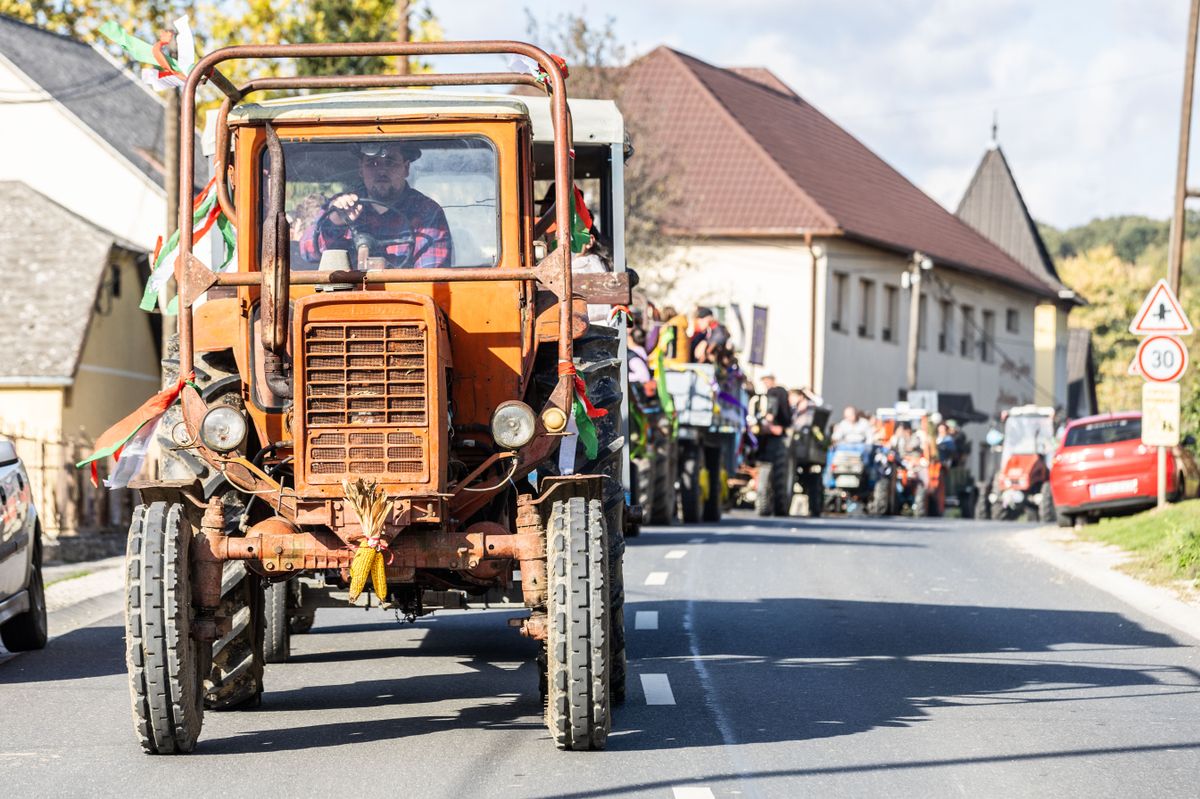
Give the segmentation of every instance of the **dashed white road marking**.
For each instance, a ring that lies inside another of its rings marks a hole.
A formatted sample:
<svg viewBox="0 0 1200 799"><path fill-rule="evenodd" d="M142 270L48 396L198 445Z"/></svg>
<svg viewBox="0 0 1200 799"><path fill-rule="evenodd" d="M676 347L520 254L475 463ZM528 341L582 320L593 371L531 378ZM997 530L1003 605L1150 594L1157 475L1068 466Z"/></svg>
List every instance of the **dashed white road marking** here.
<svg viewBox="0 0 1200 799"><path fill-rule="evenodd" d="M669 576L668 572L657 571L649 573L645 580L645 585L650 586L658 586L665 585Z"/></svg>
<svg viewBox="0 0 1200 799"><path fill-rule="evenodd" d="M658 630L658 611L637 611L635 614L635 630Z"/></svg>
<svg viewBox="0 0 1200 799"><path fill-rule="evenodd" d="M689 538L688 543L691 544L697 544L704 543L705 539L700 537Z"/></svg>
<svg viewBox="0 0 1200 799"><path fill-rule="evenodd" d="M647 705L675 705L675 699L667 675L660 673L653 673L649 674L641 674L640 678Z"/></svg>
<svg viewBox="0 0 1200 799"><path fill-rule="evenodd" d="M673 799L714 799L714 795L711 789L703 786L674 786L672 790Z"/></svg>
<svg viewBox="0 0 1200 799"><path fill-rule="evenodd" d="M668 553L665 556L666 559L681 559L687 555L687 550L679 549L668 551Z"/></svg>

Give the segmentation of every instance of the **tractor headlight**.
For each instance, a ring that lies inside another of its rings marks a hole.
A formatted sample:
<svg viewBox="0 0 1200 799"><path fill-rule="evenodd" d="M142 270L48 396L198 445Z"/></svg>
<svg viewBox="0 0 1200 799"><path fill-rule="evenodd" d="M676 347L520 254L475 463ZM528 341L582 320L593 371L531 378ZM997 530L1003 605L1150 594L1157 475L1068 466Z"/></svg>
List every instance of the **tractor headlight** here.
<svg viewBox="0 0 1200 799"><path fill-rule="evenodd" d="M528 443L534 437L536 422L535 414L529 406L519 401L507 401L498 406L492 415L491 428L495 442L500 446L510 449L518 449Z"/></svg>
<svg viewBox="0 0 1200 799"><path fill-rule="evenodd" d="M227 406L218 406L209 410L202 419L200 426L200 437L205 446L217 452L226 453L239 447L246 437L247 427L245 416L234 408Z"/></svg>

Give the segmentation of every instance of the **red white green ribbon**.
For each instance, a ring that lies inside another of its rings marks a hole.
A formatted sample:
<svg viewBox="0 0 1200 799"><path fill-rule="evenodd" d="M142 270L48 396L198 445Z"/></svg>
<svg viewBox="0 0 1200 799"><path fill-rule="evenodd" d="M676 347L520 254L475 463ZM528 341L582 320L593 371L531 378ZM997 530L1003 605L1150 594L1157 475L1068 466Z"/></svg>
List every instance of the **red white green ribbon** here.
<svg viewBox="0 0 1200 799"><path fill-rule="evenodd" d="M111 20L104 23L97 29L99 33L118 46L133 60L144 65L141 78L155 88L181 87L195 61L195 41L187 15L174 20L175 35L165 30L154 44L127 33L117 22ZM174 41L178 52L178 59L164 53L164 47Z"/></svg>
<svg viewBox="0 0 1200 799"><path fill-rule="evenodd" d="M213 271L221 271L230 263L235 249L235 235L232 224L223 213L217 201L215 176L196 198L193 207L193 241L198 242L216 226L223 240L223 260ZM140 306L144 311L152 311L157 305L159 293L173 274L179 240L179 231L175 231L164 246L160 237L154 255L152 269ZM167 313L177 313L177 297L172 299Z"/></svg>
<svg viewBox="0 0 1200 799"><path fill-rule="evenodd" d="M586 383L576 372L574 364L561 360L558 371L560 375L568 375L572 377L575 394L573 402L573 416L577 426L579 441L583 444L587 460L594 460L598 454L598 436L593 420L608 415L607 409L596 408L588 397Z"/></svg>
<svg viewBox="0 0 1200 799"><path fill-rule="evenodd" d="M137 472L145 453L145 446L165 412L177 401L184 385L194 382L194 375L187 375L175 384L154 395L136 410L101 434L96 441L96 450L92 455L76 464L76 469L90 464L92 485L99 485L97 461L112 456L118 463L112 479L105 482L109 488L124 487ZM122 463L122 455L127 449L131 451L137 448L136 462Z"/></svg>

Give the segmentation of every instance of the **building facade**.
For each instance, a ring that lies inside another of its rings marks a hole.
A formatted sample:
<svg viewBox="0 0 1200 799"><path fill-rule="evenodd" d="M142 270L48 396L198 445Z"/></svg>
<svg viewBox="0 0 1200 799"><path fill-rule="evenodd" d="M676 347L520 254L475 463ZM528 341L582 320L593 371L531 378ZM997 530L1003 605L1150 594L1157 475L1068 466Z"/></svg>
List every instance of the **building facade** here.
<svg viewBox="0 0 1200 799"><path fill-rule="evenodd" d="M1057 404L1056 388L1038 385L1038 326L1046 324L1038 305L1058 303L1060 286L1025 267L981 233L940 206L861 143L764 70L725 70L661 46L627 68L623 106L632 128L654 138L652 150L671 162L671 182L681 199L670 220L678 269L669 300L682 310L697 303L715 307L740 340L743 362L762 360L752 371L774 373L785 386L809 386L833 406L853 405L868 409L892 405L911 388L968 395L975 409L987 417L1023 403ZM919 290L915 385L909 386L912 291ZM750 357L756 324L766 327L761 359Z"/></svg>

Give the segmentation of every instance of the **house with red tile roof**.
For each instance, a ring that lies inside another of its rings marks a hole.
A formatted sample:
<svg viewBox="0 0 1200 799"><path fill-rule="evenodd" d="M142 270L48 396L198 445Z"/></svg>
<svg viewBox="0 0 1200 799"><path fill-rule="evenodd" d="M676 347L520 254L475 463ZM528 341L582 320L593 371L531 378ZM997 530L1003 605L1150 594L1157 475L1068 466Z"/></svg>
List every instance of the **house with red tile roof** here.
<svg viewBox="0 0 1200 799"><path fill-rule="evenodd" d="M718 309L748 351L755 321L765 322L765 347L757 373L773 372L785 386L810 386L832 405L890 406L908 386L906 363L912 285L919 287L917 389L969 394L976 409L990 415L1021 403L1060 404L1055 385L1036 383L1035 315L1038 305L1063 303L1061 283L1031 270L974 227L941 206L863 144L765 69L718 67L663 46L631 63L624 78L622 109L669 159L675 190L682 198L667 220L681 259L691 265L673 287L671 299L679 308L701 303Z"/></svg>

